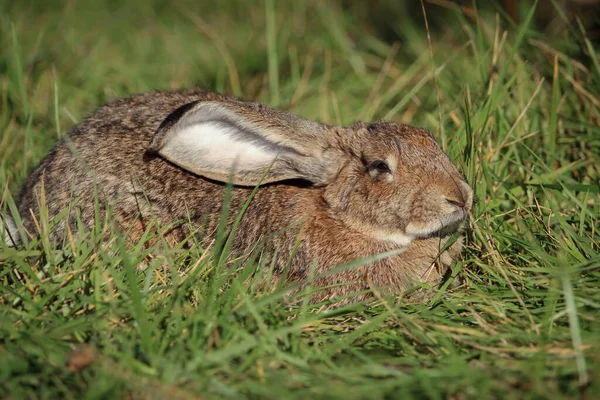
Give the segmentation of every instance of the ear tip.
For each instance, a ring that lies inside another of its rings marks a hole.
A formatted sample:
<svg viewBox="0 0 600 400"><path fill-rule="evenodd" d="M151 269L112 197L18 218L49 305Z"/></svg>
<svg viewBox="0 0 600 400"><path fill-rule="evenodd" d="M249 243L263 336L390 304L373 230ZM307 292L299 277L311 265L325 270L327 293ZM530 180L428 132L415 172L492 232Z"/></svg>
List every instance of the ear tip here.
<svg viewBox="0 0 600 400"><path fill-rule="evenodd" d="M170 113L161 123L154 134L154 135L146 150L150 154L157 154L164 144L164 140L168 131L189 111L199 103L199 101L195 101L183 105L179 107Z"/></svg>
<svg viewBox="0 0 600 400"><path fill-rule="evenodd" d="M159 153L159 151L163 146L164 131L163 131L159 128L156 132L153 138L152 138L145 151L145 154L150 155L155 155Z"/></svg>

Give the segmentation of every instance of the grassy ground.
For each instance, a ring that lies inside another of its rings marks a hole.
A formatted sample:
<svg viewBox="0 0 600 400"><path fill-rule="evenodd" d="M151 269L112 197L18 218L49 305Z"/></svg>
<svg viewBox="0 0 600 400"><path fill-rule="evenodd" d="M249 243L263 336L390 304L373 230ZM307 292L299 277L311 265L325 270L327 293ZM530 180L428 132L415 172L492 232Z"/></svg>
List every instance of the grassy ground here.
<svg viewBox="0 0 600 400"><path fill-rule="evenodd" d="M464 275L467 284L449 293L442 290L428 305L408 304L398 298L339 310L287 306L280 291L270 291L242 284L198 249L188 253L173 250L139 273L135 268L151 250L141 246L126 251L108 225L100 220L96 230L59 250L41 234L17 250L0 246L0 398L592 398L600 393L600 66L594 45L576 22L567 26L561 13L548 30L537 25L526 7L518 25L509 23L497 8L459 10L447 2L427 6L430 44L418 1L0 2L0 185L3 208L28 173L62 134L102 103L131 93L196 86L254 98L320 121L345 124L357 120L391 119L430 128L465 174L479 196L467 233L467 246L454 270ZM99 246L97 238L113 234L112 249ZM180 275L176 269L192 259L193 268Z"/></svg>

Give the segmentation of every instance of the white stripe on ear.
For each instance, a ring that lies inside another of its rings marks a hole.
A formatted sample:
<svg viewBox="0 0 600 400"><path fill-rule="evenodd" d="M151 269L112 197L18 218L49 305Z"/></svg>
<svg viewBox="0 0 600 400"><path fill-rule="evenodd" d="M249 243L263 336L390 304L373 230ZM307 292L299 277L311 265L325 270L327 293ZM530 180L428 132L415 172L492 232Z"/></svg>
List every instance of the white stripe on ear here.
<svg viewBox="0 0 600 400"><path fill-rule="evenodd" d="M241 132L239 128L223 121L214 119L189 123L173 131L160 152L164 156L171 161L193 172L199 173L219 167L219 169L230 170L234 167L242 171L247 170L266 169L284 149L271 144L257 137L253 138L247 133Z"/></svg>
<svg viewBox="0 0 600 400"><path fill-rule="evenodd" d="M337 172L339 165L326 141L323 126L289 113L253 103L230 101L221 103L209 101L192 103L183 106L171 113L160 126L148 148L149 153L157 153L178 166L203 177L227 183L231 178L234 184L246 186L299 178L307 180L318 185L327 183Z"/></svg>

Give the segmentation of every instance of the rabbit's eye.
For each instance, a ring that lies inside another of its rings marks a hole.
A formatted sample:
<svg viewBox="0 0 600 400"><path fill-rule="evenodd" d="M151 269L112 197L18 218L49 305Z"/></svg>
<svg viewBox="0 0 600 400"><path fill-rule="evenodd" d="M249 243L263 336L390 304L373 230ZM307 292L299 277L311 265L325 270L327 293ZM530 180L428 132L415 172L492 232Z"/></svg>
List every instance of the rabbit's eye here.
<svg viewBox="0 0 600 400"><path fill-rule="evenodd" d="M386 173L391 173L391 171L387 163L381 160L377 160L370 163L366 166L366 170L369 172Z"/></svg>

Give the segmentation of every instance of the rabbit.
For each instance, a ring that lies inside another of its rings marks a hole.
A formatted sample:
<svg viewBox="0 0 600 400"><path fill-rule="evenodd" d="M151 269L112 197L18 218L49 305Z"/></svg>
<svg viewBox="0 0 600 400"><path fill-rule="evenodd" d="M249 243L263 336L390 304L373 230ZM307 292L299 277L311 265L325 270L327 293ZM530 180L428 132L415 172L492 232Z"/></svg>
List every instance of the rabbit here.
<svg viewBox="0 0 600 400"><path fill-rule="evenodd" d="M63 218L52 228L51 239L56 241L63 237L68 223L75 228L77 212L86 227L94 225L94 194L100 198L100 207L110 203L111 215L133 243L140 240L152 220L162 227L169 226L163 235L169 245L176 245L195 233L203 246L209 246L215 239L228 182L232 183L228 228L253 191L257 189L235 233L230 250L234 257L243 257L259 240L264 242L261 256L267 258L275 276L285 276L285 282L303 288L310 274L314 274L313 286L319 288L313 300L317 302L346 297L356 302L372 297L376 287L378 293L399 295L420 282L432 287L440 284L450 265L461 251L461 239L441 253L449 236L461 228L472 206L473 191L427 130L388 121L370 123L358 122L346 127L333 126L310 121L288 112L258 103L198 89L152 92L116 100L102 107L70 131L29 176L18 195L17 206L25 228L31 234L37 231L32 215L39 213L38 203L43 185L48 213L52 218L71 206L68 218ZM357 267L327 274L334 267L359 259L399 249L400 253Z"/></svg>

